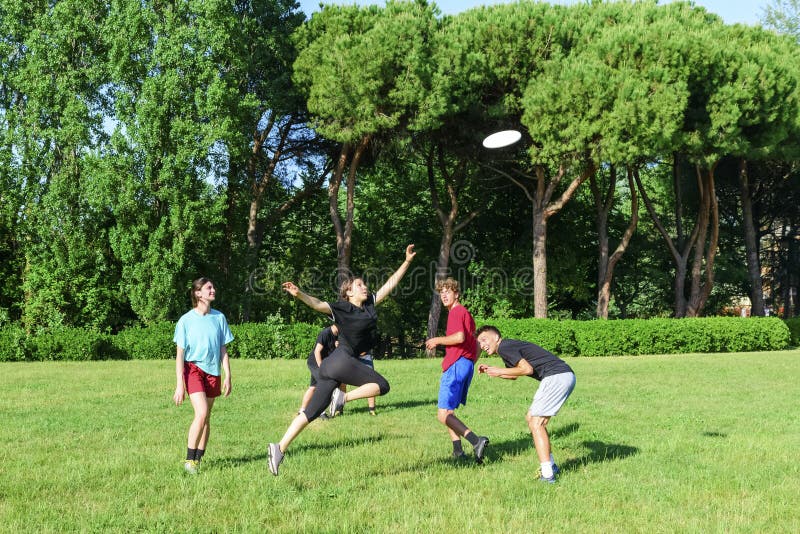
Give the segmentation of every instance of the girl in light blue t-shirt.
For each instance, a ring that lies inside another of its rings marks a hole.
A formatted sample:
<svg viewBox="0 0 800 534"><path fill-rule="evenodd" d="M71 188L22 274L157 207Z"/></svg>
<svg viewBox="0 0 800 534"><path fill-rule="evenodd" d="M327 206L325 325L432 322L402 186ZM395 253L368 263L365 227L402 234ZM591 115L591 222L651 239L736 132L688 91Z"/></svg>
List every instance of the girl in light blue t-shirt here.
<svg viewBox="0 0 800 534"><path fill-rule="evenodd" d="M177 346L176 369L176 387L173 399L176 405L181 405L187 392L194 411L194 417L188 432L187 454L183 469L192 474L196 474L207 445L210 429L210 414L216 397L222 394L228 396L231 391L231 376L229 360L226 345L234 339L224 314L210 307L215 298L215 286L209 278L199 278L193 282L191 292L193 308L183 315L177 323L173 340ZM224 373L224 378L220 382L220 368Z"/></svg>

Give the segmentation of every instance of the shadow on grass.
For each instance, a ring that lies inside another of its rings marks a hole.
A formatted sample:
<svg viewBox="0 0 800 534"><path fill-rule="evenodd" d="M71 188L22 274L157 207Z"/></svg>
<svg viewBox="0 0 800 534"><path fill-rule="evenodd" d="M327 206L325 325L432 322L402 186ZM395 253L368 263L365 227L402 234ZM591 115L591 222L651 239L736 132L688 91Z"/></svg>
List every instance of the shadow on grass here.
<svg viewBox="0 0 800 534"><path fill-rule="evenodd" d="M531 435L526 432L519 438L502 441L490 441L489 449L487 447L487 458L491 460L498 460L509 455L513 456L530 451L534 449ZM577 423L573 423L556 428L549 432L551 442L565 437L577 431L581 426Z"/></svg>
<svg viewBox="0 0 800 534"><path fill-rule="evenodd" d="M382 411L392 411L400 409L407 409L422 406L428 406L432 408L435 418L437 400L435 397L428 400L415 400L395 402L382 402L382 397L378 397L376 401L376 409L379 414ZM348 402L346 406L347 412L357 413L362 412L368 412L367 403L365 399L360 399ZM353 401L358 406L352 406Z"/></svg>
<svg viewBox="0 0 800 534"><path fill-rule="evenodd" d="M582 445L588 449L589 453L581 457L567 460L559 464L561 471L570 471L592 463L603 463L601 462L620 460L638 454L639 448L622 444L612 444L594 440L592 441L583 441Z"/></svg>
<svg viewBox="0 0 800 534"><path fill-rule="evenodd" d="M374 444L387 439L382 435L375 435L371 436L364 436L357 438L344 438L322 443L311 443L294 445L290 449L291 453L295 454L305 451L311 451L320 450L327 451L341 447L354 447L369 444ZM239 467L254 462L259 462L266 461L267 456L266 445L262 453L237 457L219 458L213 462L217 467L232 468Z"/></svg>

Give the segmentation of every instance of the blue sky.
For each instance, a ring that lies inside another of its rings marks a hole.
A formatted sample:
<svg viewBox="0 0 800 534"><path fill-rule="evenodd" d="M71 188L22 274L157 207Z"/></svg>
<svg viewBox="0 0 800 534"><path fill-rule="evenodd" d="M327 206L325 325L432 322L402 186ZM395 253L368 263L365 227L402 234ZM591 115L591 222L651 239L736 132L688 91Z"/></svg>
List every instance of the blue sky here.
<svg viewBox="0 0 800 534"><path fill-rule="evenodd" d="M735 23L754 24L759 23L764 9L769 4L769 0L696 0L694 4L704 7L709 11L718 15L727 23L731 24ZM505 3L501 0L433 0L444 13L453 14L478 5ZM323 3L344 4L354 4L365 5L374 4L383 5L381 0L324 0ZM308 14L318 9L321 0L300 0L301 10ZM563 0L550 2L564 4L577 3L585 0Z"/></svg>

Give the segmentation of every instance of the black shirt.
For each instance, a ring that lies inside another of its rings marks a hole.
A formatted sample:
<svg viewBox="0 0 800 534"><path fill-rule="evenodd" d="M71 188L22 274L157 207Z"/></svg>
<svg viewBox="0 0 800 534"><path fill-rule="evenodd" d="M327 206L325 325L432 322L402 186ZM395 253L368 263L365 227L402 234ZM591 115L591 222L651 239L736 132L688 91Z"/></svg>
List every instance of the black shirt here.
<svg viewBox="0 0 800 534"><path fill-rule="evenodd" d="M340 347L349 348L353 355L358 355L371 350L377 342L377 314L375 308L375 296L371 293L360 308L347 301L328 302L333 318L339 330L339 341Z"/></svg>
<svg viewBox="0 0 800 534"><path fill-rule="evenodd" d="M542 347L532 343L511 339L501 339L497 352L504 361L506 368L511 368L516 367L520 360L524 359L530 364L533 369L533 373L532 378L540 381L545 377L572 371L568 364L553 354Z"/></svg>
<svg viewBox="0 0 800 534"><path fill-rule="evenodd" d="M314 346L315 349L317 344L322 344L321 357L324 360L336 347L337 336L334 335L331 327L327 327L319 333ZM313 349L307 359L309 365L316 366L316 358Z"/></svg>

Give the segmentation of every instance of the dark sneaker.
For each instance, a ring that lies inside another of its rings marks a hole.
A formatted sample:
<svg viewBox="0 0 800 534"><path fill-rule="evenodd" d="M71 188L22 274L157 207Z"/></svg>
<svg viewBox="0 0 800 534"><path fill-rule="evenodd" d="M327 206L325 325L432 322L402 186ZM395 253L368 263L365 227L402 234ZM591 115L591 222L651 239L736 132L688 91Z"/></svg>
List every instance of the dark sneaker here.
<svg viewBox="0 0 800 534"><path fill-rule="evenodd" d="M461 460L466 458L465 452L461 451L453 451L452 454L452 458L456 460Z"/></svg>
<svg viewBox="0 0 800 534"><path fill-rule="evenodd" d="M552 467L554 477L558 475L560 472L560 470L557 464L553 463L553 469Z"/></svg>
<svg viewBox="0 0 800 534"><path fill-rule="evenodd" d="M337 388L332 392L330 404L328 410L328 414L331 418L342 413L346 398L344 392Z"/></svg>
<svg viewBox="0 0 800 534"><path fill-rule="evenodd" d="M476 462L480 464L483 460L486 446L489 444L489 438L484 436L478 437L478 443L473 447L475 455Z"/></svg>
<svg viewBox="0 0 800 534"><path fill-rule="evenodd" d="M369 411L369 415L372 416L376 416L377 414L376 410L374 409L370 409Z"/></svg>
<svg viewBox="0 0 800 534"><path fill-rule="evenodd" d="M269 443L268 448L268 463L270 471L273 475L277 476L279 467L284 457L284 453L281 452L279 444L275 443Z"/></svg>

